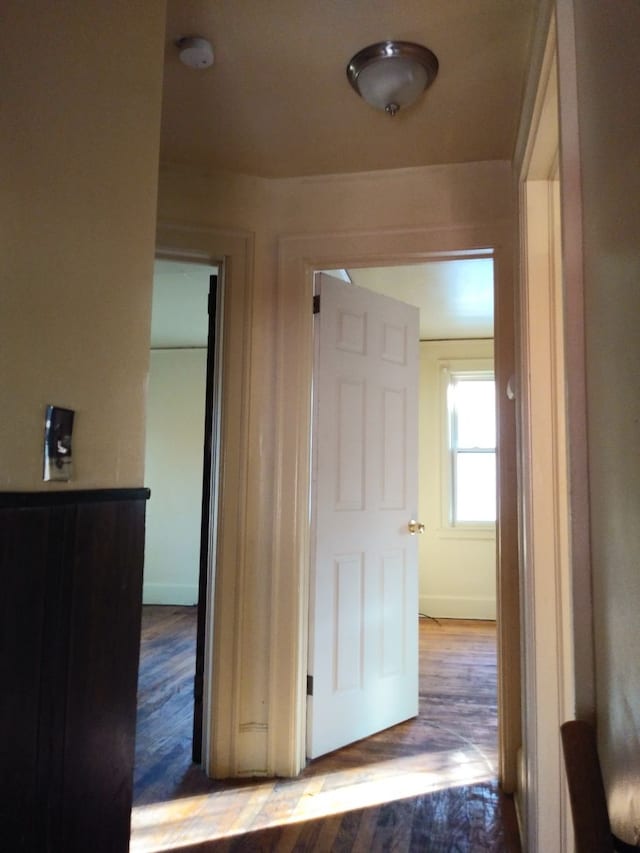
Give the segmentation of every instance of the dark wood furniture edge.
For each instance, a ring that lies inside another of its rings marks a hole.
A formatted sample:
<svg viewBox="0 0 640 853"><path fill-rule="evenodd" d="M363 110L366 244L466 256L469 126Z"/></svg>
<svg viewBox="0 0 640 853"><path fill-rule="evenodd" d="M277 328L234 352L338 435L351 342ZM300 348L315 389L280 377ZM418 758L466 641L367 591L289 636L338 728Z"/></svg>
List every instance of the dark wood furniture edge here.
<svg viewBox="0 0 640 853"><path fill-rule="evenodd" d="M146 500L150 498L150 489L143 487L135 488L121 488L78 490L65 490L10 492L0 492L0 509L10 508L15 509L48 506L58 506L81 503Z"/></svg>
<svg viewBox="0 0 640 853"><path fill-rule="evenodd" d="M569 720L560 727L575 834L577 853L612 851L616 853L632 853L640 851L640 847L623 841L611 832L604 786L597 749L597 743L595 729L590 723L580 720Z"/></svg>

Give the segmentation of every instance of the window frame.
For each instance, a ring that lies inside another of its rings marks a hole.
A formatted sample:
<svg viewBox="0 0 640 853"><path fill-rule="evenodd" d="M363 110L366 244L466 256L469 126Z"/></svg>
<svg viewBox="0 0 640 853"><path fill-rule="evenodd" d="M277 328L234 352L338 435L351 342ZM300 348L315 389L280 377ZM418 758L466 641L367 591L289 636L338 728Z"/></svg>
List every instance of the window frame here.
<svg viewBox="0 0 640 853"><path fill-rule="evenodd" d="M459 521L455 519L455 473L456 455L460 452L452 445L452 414L450 402L450 389L457 380L471 379L475 380L490 379L495 382L494 361L490 358L472 358L470 359L453 359L440 362L441 392L441 477L442 501L441 535L445 538L494 538L496 533L496 521ZM493 453L497 465L497 439L494 449L468 450L465 453Z"/></svg>

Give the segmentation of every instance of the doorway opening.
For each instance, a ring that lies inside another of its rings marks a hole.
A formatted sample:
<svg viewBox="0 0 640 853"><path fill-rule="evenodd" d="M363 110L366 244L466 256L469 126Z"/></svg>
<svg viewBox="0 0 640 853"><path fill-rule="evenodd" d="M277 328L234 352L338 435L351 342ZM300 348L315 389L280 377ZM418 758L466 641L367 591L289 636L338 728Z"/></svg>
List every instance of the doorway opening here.
<svg viewBox="0 0 640 853"><path fill-rule="evenodd" d="M142 624L134 787L134 802L150 802L170 797L201 760L205 661L208 634L207 619L212 604L217 507L217 437L219 430L219 365L221 288L218 284L220 264L157 258L154 271L145 463L145 480L151 491L146 523Z"/></svg>
<svg viewBox="0 0 640 853"><path fill-rule="evenodd" d="M492 251L483 250L472 256L427 261L423 263L394 266L325 270L322 275L316 275L316 292L324 285L330 291L335 288L324 276L345 282L339 286L348 289L352 286L417 307L420 317L420 379L414 391L418 398L412 406L403 401L399 408L403 413L420 412L419 449L416 460L405 458L412 439L403 438L398 445L398 459L390 457L381 463L383 470L387 465L388 471L376 470L376 460L372 459L372 472L361 471L369 456L363 446L377 443L376 431L370 411L368 424L363 422L362 437L355 434L354 425L359 411L364 411L359 397L374 396L379 392L374 387L379 367L374 366L370 389L366 388L365 378L361 395L354 376L362 369L366 350L376 346L376 340L384 338L388 357L391 352L389 345L400 326L382 322L381 332L376 332L359 348L355 337L347 341L349 323L357 332L357 313L370 311L361 324L363 336L378 307L388 318L393 309L392 301L376 303L377 297L372 295L373 305L368 304L369 297L356 307L337 308L338 316L335 327L320 327L316 321L316 336L344 337L344 346L337 347L357 354L347 356L353 363L345 365L345 355L339 355L341 376L324 377L327 366L324 345L315 340L314 413L312 432L312 519L311 545L312 560L310 590L309 649L309 669L313 695L308 698L307 756L319 755L317 744L324 742L335 744L337 736L317 732L318 724L312 719L318 708L326 708L324 716L331 716L331 705L322 694L318 697L318 685L314 669L324 670L323 658L328 657L327 666L334 674L327 680L332 683L323 689L322 675L319 689L338 694L341 709L350 689L356 704L362 701L354 687L368 677L365 666L352 685L347 684L340 668L353 674L358 664L373 653L366 645L367 623L375 622L380 639L380 672L387 666L383 659L389 643L388 637L394 634L396 626L387 622L389 617L379 615L390 610L389 600L394 600L394 588L406 583L406 573L401 577L387 550L382 556L373 551L370 541L373 537L365 534L359 563L354 552L345 554L344 541L333 566L327 566L328 575L317 588L331 586L335 578L335 588L327 605L315 600L316 580L325 569L314 564L314 560L327 561L327 541L331 536L331 525L342 526L343 516L351 514L352 518L347 527L351 530L359 521L352 517L357 515L364 524L372 523L362 510L365 502L375 500L375 489L365 489L366 499L352 493L350 504L342 499L336 515L328 516L324 504L334 493L340 498L338 484L347 477L337 472L334 483L330 472L332 455L338 461L342 454L348 460L344 469L355 481L364 483L367 478L388 478L404 464L409 466L397 483L403 489L412 479L411 467L414 461L419 473L419 497L403 494L402 499L386 500L388 506L403 506L406 517L401 525L395 516L391 523L401 536L391 544L399 549L410 543L406 529L410 515L426 523L416 525L425 531L420 537L419 588L408 608L415 617L434 617L430 632L425 624L420 627L420 643L422 647L420 670L420 700L433 692L432 684L426 684L424 679L438 678L433 669L433 658L429 659L424 646L430 633L432 643L439 643L433 632L441 628L444 634L457 624L461 632L486 623L495 660L496 578L496 540L495 531L496 509L496 476L495 399L493 368L493 330L494 276ZM464 408L452 406L452 387L457 383L460 397L468 384L473 393L475 410L469 419L469 442L461 433L462 425L455 431L457 438L454 443L452 425ZM490 732L488 741L481 738L485 777L488 769L495 779L498 764L497 723L495 713L488 724ZM382 427L381 450L373 451L373 456L385 456L391 446L388 435L391 423L400 424L405 416L395 417L392 406L387 423L386 403L373 405L372 412L380 412ZM361 615L359 601L372 601L366 583L371 587L386 584L383 605L363 605ZM323 406L323 392L325 404L336 410L336 423L342 418L343 424L337 424L334 435L330 422L316 411ZM346 739L350 730L362 732L362 725L355 727L343 725L342 718L347 715L335 713L332 725L344 729ZM390 384L402 381L396 377L387 380L387 389L382 389L382 399L392 400L396 396L397 385L389 392ZM355 597L349 607L340 605L341 589L345 596L352 593ZM408 738L422 737L417 727L405 725ZM465 745L456 756L457 761L473 746L469 737L465 737ZM352 416L343 419L339 411L341 405L353 409ZM339 635L350 636L345 651L339 649ZM391 696L395 691L386 690L384 677L378 686L382 695ZM360 754L366 754L367 739L357 744ZM324 296L314 302L322 317ZM314 643L314 633L320 624L322 640ZM372 718L368 723L371 735L376 730L373 715L367 714ZM368 568L379 560L382 569L378 576L375 568ZM378 506L375 525L380 526L382 516ZM380 747L375 737L370 746L374 752ZM495 685L491 702L495 710L497 702ZM425 703L421 700L419 717L425 715ZM356 389L358 397L354 404L350 389ZM351 456L357 459L356 471L352 471ZM488 413L479 410L481 405L486 407L488 399L490 408ZM333 298L328 292L330 310L334 310ZM326 649L331 643L332 629L326 625L333 625L333 648ZM397 735L401 741L403 734L399 725ZM324 488L323 478L332 481ZM387 743L395 736L388 732ZM368 606L379 609L367 613ZM455 769L460 773L461 768L459 763ZM488 387L492 394L484 394ZM343 452L349 448L349 457ZM337 468L344 463L336 461ZM386 360L383 352L381 364ZM323 458L318 463L318 453ZM318 511L321 519L318 527ZM353 580L357 571L357 583ZM377 640L368 643L375 646Z"/></svg>

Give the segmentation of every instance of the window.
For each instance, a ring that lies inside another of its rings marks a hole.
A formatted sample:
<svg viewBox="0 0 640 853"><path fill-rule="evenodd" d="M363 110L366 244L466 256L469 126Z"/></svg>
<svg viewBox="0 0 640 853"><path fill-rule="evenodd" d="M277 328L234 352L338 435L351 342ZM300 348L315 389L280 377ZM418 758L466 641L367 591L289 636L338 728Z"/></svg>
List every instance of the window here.
<svg viewBox="0 0 640 853"><path fill-rule="evenodd" d="M485 371L460 373L451 371L447 390L447 402L449 434L450 480L450 522L452 526L481 526L494 524L496 519L496 433L495 410L495 383L493 373Z"/></svg>

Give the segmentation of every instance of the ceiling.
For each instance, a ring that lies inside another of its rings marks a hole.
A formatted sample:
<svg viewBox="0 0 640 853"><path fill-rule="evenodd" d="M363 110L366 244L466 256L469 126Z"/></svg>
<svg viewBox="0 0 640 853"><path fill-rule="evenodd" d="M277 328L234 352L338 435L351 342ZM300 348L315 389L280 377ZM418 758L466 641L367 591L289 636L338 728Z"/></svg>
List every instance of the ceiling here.
<svg viewBox="0 0 640 853"><path fill-rule="evenodd" d="M354 284L417 306L420 310L420 340L464 338L493 338L493 261L490 257L441 261L395 267L351 269L347 273ZM218 270L214 266L158 259L155 263L151 336L151 349L197 348L206 347L208 327L207 301L210 275Z"/></svg>
<svg viewBox="0 0 640 853"><path fill-rule="evenodd" d="M320 0L168 0L161 147L161 161L270 177L311 175L512 158L537 0ZM345 68L352 56L364 46L389 38L421 42L437 54L441 66L436 81L417 104L392 118L362 102L346 81ZM215 65L203 71L190 70L179 62L175 40L188 35L201 35L213 42Z"/></svg>
<svg viewBox="0 0 640 853"><path fill-rule="evenodd" d="M382 268L348 269L353 284L400 300L420 308L420 340L493 338L493 258L476 258L431 262L415 265Z"/></svg>

